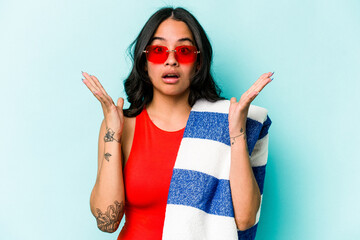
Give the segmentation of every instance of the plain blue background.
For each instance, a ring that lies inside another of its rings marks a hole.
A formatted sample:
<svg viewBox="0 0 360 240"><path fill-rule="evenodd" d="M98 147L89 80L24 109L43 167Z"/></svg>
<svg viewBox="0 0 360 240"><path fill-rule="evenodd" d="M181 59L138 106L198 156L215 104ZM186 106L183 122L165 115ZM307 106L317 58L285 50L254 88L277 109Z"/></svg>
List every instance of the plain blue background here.
<svg viewBox="0 0 360 240"><path fill-rule="evenodd" d="M114 234L104 233L97 229L95 220L90 211L89 198L96 177L97 163L97 137L103 116L100 104L81 81L81 70L97 76L113 99L124 96L123 81L128 74L132 63L125 52L152 13L166 5L183 6L194 14L207 32L214 50L213 73L226 97L241 96L263 72L275 71L274 81L265 88L253 103L268 109L273 123L270 129L269 155L262 210L257 239L359 239L359 167L359 101L360 79L359 75L360 53L360 2L356 0L242 1L154 1L68 0L58 1L40 0L24 1L0 1L0 26L1 132L0 136L1 156L0 179L1 198L0 239L116 239L119 231Z"/></svg>

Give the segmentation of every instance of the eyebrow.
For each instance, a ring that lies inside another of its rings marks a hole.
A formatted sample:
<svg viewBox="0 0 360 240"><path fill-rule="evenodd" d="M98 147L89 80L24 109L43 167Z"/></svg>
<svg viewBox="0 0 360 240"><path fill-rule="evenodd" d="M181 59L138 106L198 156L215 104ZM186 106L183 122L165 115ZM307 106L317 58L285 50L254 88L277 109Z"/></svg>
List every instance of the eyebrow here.
<svg viewBox="0 0 360 240"><path fill-rule="evenodd" d="M191 38L184 37L186 38L181 38L176 41L179 42L183 42L188 41L192 43L194 45L195 45L193 41L194 40L189 39ZM166 41L166 39L161 37L153 37L151 40L151 42L155 40Z"/></svg>

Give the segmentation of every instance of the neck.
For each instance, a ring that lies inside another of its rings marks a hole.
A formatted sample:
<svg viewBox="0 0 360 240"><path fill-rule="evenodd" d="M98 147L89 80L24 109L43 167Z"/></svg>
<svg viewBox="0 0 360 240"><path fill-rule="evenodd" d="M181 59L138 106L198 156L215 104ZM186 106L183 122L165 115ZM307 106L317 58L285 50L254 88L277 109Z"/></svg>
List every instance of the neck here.
<svg viewBox="0 0 360 240"><path fill-rule="evenodd" d="M149 115L152 121L161 129L171 131L175 131L184 128L191 110L191 108L188 102L188 98L189 94L185 94L181 96L173 97L175 96L166 96L162 95L154 94L153 98L150 104L148 104L146 108Z"/></svg>

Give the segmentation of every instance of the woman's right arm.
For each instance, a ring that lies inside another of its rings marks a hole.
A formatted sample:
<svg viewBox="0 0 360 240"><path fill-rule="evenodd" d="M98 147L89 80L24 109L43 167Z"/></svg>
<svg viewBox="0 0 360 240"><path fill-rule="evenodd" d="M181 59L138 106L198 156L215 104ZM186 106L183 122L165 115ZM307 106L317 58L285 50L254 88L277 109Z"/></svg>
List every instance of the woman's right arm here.
<svg viewBox="0 0 360 240"><path fill-rule="evenodd" d="M90 197L90 206L92 213L96 219L98 228L105 232L116 232L124 213L124 207L125 199L123 177L121 155L122 157L121 148L121 144L116 140L120 140L120 136L112 135L112 128L106 128L105 119L101 125L99 134L98 153L98 169L96 181Z"/></svg>
<svg viewBox="0 0 360 240"><path fill-rule="evenodd" d="M124 101L122 98L119 98L116 107L110 96L106 92L96 77L83 73L84 78L83 82L100 102L104 113L104 119L100 128L98 148L98 168L96 181L90 197L90 206L92 214L95 216L97 223L99 229L105 232L115 232L117 229L124 214L124 208L125 200L122 164L121 138L124 124L124 118L122 109Z"/></svg>

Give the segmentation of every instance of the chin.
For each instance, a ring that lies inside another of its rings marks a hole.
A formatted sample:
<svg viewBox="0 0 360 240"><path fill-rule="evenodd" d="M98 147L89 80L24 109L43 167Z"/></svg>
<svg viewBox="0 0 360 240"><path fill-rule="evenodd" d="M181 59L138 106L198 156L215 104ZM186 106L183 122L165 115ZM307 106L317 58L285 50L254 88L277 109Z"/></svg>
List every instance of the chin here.
<svg viewBox="0 0 360 240"><path fill-rule="evenodd" d="M168 89L161 89L163 90L158 92L162 95L177 97L181 97L184 96L188 97L188 96L190 92L188 89L184 90L176 89L172 88L172 89L170 88L166 88Z"/></svg>

